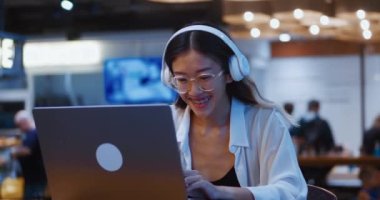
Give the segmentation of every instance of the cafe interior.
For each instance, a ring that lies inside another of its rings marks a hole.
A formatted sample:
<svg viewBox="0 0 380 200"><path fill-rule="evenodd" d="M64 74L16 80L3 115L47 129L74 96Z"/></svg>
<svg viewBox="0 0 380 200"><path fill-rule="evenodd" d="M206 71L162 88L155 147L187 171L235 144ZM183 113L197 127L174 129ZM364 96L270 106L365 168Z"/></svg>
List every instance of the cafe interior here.
<svg viewBox="0 0 380 200"><path fill-rule="evenodd" d="M380 151L363 154L363 135L374 126L380 115L380 1L376 0L103 0L0 0L0 146L0 155L13 147L6 142L20 134L14 122L14 116L18 110L32 111L34 107L57 106L71 106L173 103L177 97L176 93L160 82L161 59L166 42L174 31L187 24L198 21L205 21L218 25L228 32L248 59L251 67L250 76L256 83L263 96L281 107L287 103L293 104L292 118L298 122L307 112L308 102L316 99L320 105L319 113L329 124L335 144L333 150L320 154L310 151L299 153L298 162L308 184L319 186L332 192L340 199L357 199L363 184L360 174L362 166L380 167ZM1 197L20 197L23 184L7 182L6 175L0 175L1 185ZM114 87L121 78L126 83L119 87ZM299 148L296 138L294 138L295 149ZM154 83L154 87L145 83ZM375 149L380 146L380 140Z"/></svg>

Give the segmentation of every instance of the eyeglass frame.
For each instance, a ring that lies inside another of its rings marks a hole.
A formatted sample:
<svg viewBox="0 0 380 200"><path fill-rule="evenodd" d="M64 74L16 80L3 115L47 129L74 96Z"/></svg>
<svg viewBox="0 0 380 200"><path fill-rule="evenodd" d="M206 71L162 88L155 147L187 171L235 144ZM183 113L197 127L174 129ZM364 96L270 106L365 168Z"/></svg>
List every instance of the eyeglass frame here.
<svg viewBox="0 0 380 200"><path fill-rule="evenodd" d="M196 76L197 77L188 78L185 76L181 76L183 75L176 76L172 76L171 83L171 84L176 91L181 94L184 94L188 92L189 91L190 83L190 82L194 81L197 85L198 89L205 92L210 92L214 90L215 88L208 90L203 89L199 83L197 79L198 78L203 75L212 75L212 80L209 81L214 81L215 79L219 77L223 74L224 70L222 70L216 74L212 73L203 73ZM175 81L177 77L180 77L179 76L185 78L187 79L188 83L186 91L180 91L178 87L176 86Z"/></svg>

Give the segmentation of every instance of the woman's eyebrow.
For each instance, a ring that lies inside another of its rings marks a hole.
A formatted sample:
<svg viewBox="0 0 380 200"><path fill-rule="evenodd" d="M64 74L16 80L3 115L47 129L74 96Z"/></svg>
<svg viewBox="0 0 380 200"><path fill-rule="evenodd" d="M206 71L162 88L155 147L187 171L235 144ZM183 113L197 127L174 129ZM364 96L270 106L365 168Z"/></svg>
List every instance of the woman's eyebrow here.
<svg viewBox="0 0 380 200"><path fill-rule="evenodd" d="M210 67L205 67L207 68L200 69L195 72L198 73L199 73L212 70L212 68Z"/></svg>
<svg viewBox="0 0 380 200"><path fill-rule="evenodd" d="M202 73L203 72L212 70L212 67L205 67L207 68L203 68L196 71L196 74ZM176 75L188 75L184 72L178 71L173 71L173 74Z"/></svg>

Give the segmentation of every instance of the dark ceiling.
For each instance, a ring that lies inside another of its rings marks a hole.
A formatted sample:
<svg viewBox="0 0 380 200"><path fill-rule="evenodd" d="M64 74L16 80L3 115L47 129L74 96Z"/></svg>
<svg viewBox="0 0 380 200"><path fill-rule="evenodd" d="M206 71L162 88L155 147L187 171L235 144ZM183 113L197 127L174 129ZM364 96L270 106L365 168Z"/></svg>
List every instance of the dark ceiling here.
<svg viewBox="0 0 380 200"><path fill-rule="evenodd" d="M62 33L66 33L70 37L74 37L83 32L117 31L136 30L159 29L175 29L187 23L195 21L209 21L218 24L222 24L221 9L222 5L220 0L198 3L174 4L156 3L145 0L73 0L75 5L72 11L65 11L60 6L60 0L0 0L0 30L2 31L26 35L34 35Z"/></svg>

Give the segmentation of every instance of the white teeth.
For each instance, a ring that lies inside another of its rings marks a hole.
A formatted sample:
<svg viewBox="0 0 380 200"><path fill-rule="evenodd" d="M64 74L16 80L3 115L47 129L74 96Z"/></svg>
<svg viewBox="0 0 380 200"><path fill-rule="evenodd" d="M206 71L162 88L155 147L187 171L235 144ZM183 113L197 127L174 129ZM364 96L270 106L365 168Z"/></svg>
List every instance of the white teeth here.
<svg viewBox="0 0 380 200"><path fill-rule="evenodd" d="M195 104L202 104L207 103L209 99L207 98L203 98L205 99L197 100L193 100L191 101Z"/></svg>

